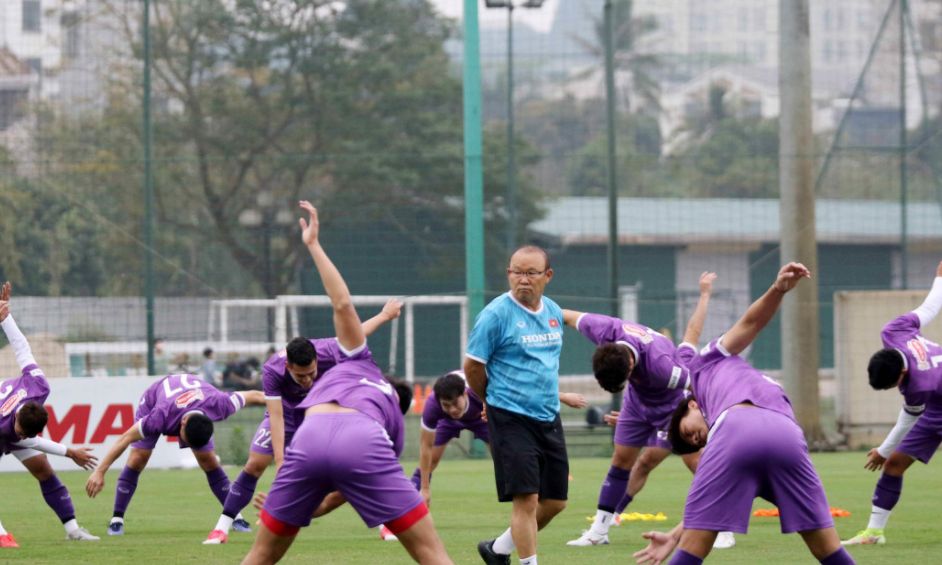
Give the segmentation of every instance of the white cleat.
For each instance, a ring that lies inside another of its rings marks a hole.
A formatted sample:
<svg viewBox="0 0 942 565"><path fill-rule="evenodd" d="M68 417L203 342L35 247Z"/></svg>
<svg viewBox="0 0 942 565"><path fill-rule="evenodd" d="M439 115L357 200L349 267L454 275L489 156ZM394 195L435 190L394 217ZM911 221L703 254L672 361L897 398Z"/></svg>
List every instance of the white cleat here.
<svg viewBox="0 0 942 565"><path fill-rule="evenodd" d="M67 534L66 539L76 541L96 541L100 540L100 537L92 535L86 528L81 527Z"/></svg>
<svg viewBox="0 0 942 565"><path fill-rule="evenodd" d="M399 538L388 529L384 524L380 526L380 538L384 541L397 541Z"/></svg>
<svg viewBox="0 0 942 565"><path fill-rule="evenodd" d="M735 546L736 542L733 532L727 531L723 532L719 532L714 542L713 547L715 549L726 549L731 548Z"/></svg>
<svg viewBox="0 0 942 565"><path fill-rule="evenodd" d="M582 547L589 546L604 545L609 544L609 539L607 534L596 534L590 529L583 532L579 538L567 542L567 546L578 546Z"/></svg>

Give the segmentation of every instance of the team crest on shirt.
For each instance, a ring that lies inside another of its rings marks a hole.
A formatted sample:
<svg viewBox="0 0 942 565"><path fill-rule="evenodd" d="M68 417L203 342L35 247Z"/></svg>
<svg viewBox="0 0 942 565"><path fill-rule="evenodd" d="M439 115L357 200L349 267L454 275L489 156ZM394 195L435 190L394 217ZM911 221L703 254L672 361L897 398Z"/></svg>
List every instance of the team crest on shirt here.
<svg viewBox="0 0 942 565"><path fill-rule="evenodd" d="M635 338L639 339L642 343L647 344L653 342L653 337L646 328L641 327L628 324L623 324L622 327L624 333Z"/></svg>
<svg viewBox="0 0 942 565"><path fill-rule="evenodd" d="M0 406L0 416L7 416L12 412L22 399L27 396L27 391L21 387Z"/></svg>
<svg viewBox="0 0 942 565"><path fill-rule="evenodd" d="M190 405L205 398L203 391L200 389L193 389L178 396L175 400L175 404L177 408L185 408Z"/></svg>
<svg viewBox="0 0 942 565"><path fill-rule="evenodd" d="M559 327L558 321L554 318L549 320L549 326L553 328L555 328Z"/></svg>
<svg viewBox="0 0 942 565"><path fill-rule="evenodd" d="M920 339L916 338L908 341L907 343L907 347L911 353L915 358L917 362L917 368L920 370L928 370L930 367L928 351L924 343Z"/></svg>

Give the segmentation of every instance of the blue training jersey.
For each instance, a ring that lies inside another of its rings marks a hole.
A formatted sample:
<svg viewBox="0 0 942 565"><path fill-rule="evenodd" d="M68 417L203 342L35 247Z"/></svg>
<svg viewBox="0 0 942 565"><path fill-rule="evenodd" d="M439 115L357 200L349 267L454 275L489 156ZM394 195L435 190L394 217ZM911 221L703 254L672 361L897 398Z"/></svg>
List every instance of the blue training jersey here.
<svg viewBox="0 0 942 565"><path fill-rule="evenodd" d="M509 292L494 299L477 317L469 338L466 356L485 365L488 380L486 399L487 404L546 422L553 421L559 413L559 358L562 346L563 320L561 308L550 299L543 297L540 309L534 313L515 300Z"/></svg>

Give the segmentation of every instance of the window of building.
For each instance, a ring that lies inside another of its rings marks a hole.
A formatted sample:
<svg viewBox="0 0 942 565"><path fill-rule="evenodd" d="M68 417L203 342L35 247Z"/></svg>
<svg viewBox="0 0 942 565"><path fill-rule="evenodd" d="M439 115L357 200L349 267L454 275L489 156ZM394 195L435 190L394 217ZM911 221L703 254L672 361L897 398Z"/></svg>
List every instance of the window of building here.
<svg viewBox="0 0 942 565"><path fill-rule="evenodd" d="M32 58L25 58L24 62L30 69L30 70L38 75L41 75L43 66L42 63L42 59L37 57Z"/></svg>
<svg viewBox="0 0 942 565"><path fill-rule="evenodd" d="M41 31L41 0L22 0L22 31L25 32L37 33Z"/></svg>
<svg viewBox="0 0 942 565"><path fill-rule="evenodd" d="M25 108L28 92L27 90L0 90L0 131L5 130L18 120L25 116Z"/></svg>
<svg viewBox="0 0 942 565"><path fill-rule="evenodd" d="M80 22L79 15L75 12L69 11L62 14L61 23L64 35L62 46L62 53L65 58L74 59L80 55Z"/></svg>

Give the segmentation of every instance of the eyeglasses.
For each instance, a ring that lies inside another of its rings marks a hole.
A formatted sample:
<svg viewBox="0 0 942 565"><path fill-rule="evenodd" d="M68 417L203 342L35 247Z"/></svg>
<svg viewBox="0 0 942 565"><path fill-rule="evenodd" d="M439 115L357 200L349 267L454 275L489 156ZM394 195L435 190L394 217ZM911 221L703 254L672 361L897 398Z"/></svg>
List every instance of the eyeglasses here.
<svg viewBox="0 0 942 565"><path fill-rule="evenodd" d="M543 275L547 271L538 271L534 270L522 271L514 269L507 269L508 274L515 276L513 277L521 278L525 277L529 279L533 279Z"/></svg>

